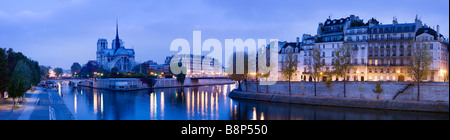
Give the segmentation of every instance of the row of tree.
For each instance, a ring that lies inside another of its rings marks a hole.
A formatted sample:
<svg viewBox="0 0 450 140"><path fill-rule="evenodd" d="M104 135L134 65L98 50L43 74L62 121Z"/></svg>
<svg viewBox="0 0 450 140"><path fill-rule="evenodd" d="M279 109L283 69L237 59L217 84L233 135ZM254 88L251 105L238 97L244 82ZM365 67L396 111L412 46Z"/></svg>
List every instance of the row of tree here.
<svg viewBox="0 0 450 140"><path fill-rule="evenodd" d="M335 53L335 56L332 61L333 71L329 73L324 73L323 68L325 65L323 60L324 56L322 55L320 47L314 47L311 59L305 59L305 61L309 63L308 67L310 76L314 77L313 78L314 84L314 91L315 97L317 94L317 88L316 84L319 80L321 76L328 75L326 76L330 77L334 75L338 78L342 78L344 85L344 98L346 95L346 86L348 75L348 70L353 69L353 65L350 64L351 60L354 56L353 55L353 51L350 45L344 45L343 47L339 47ZM409 59L410 61L408 66L408 76L412 77L413 82L418 86L417 95L419 101L420 87L420 83L429 73L429 69L432 61L432 57L430 52L430 48L428 44L421 42L417 42L415 46ZM229 65L236 69L236 60L244 59L244 74L237 74L235 69L232 74L229 75L230 79L237 81L239 85L238 89L241 90L241 81L246 82L251 75L256 76L256 81L259 81L258 77L268 77L269 75L264 75L259 74L257 69L256 74L252 74L248 69L252 63L247 61L255 61L253 60L249 60L248 53L240 52L244 54L244 58L237 58L236 52L232 57L232 61L233 63ZM281 70L284 78L288 79L289 83L289 93L291 93L291 80L293 75L297 72L298 61L299 60L295 58L293 53L288 53L286 59L282 62L281 66ZM331 80L326 79L327 85L331 84ZM255 62L257 63L257 59Z"/></svg>
<svg viewBox="0 0 450 140"><path fill-rule="evenodd" d="M3 99L3 93L7 90L9 98L13 98L14 105L12 106L14 107L16 103L15 98L23 97L26 91L30 89L32 85L36 85L39 84L44 74L40 67L38 62L28 58L20 52L14 52L11 48L6 51L6 49L0 48L0 92Z"/></svg>

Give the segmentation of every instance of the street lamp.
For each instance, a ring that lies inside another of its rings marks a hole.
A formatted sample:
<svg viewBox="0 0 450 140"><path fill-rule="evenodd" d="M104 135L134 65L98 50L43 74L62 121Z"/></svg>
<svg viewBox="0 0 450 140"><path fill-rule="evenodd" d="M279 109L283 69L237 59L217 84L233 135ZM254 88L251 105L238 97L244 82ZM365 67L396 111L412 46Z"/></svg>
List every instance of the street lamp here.
<svg viewBox="0 0 450 140"><path fill-rule="evenodd" d="M446 75L447 71L445 70L440 70L441 75L442 75L445 83L446 80Z"/></svg>

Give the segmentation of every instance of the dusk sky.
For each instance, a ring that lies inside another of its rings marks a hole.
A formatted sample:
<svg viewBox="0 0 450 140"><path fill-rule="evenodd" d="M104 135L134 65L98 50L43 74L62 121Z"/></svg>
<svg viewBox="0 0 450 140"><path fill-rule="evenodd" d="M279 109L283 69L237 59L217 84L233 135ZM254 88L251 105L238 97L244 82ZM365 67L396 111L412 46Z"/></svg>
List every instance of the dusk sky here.
<svg viewBox="0 0 450 140"><path fill-rule="evenodd" d="M399 23L413 23L417 13L421 18L422 22L432 27L439 25L441 33L447 38L449 37L449 0L380 0L372 1L350 0L343 1L329 0L210 0L0 0L0 48L12 48L17 52L21 52L37 61L42 65L69 69L73 62L78 62L83 65L90 60L96 60L96 43L99 38L108 39L109 48L115 35L116 18L119 18L119 36L125 43L125 48L134 48L136 53L136 61L140 63L149 60L154 60L160 63L164 62L165 57L177 53L169 51L171 41L178 38L185 38L191 41L193 31L202 31L202 41L211 38L219 39L223 44L225 39L249 38L258 39L278 39L282 41L294 41L303 34L317 34L318 23L323 22L330 16L334 19L347 17L352 14L358 16L366 22L370 18L374 17L384 24L391 24L394 16L398 18Z"/></svg>

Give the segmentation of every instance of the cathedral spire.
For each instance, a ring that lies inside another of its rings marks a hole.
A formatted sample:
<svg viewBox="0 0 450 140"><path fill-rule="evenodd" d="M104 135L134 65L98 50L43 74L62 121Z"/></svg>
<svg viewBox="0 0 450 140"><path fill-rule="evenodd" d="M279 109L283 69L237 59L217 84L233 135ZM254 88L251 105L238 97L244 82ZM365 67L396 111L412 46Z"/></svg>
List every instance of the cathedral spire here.
<svg viewBox="0 0 450 140"><path fill-rule="evenodd" d="M116 39L119 39L118 30L118 19L116 19Z"/></svg>
<svg viewBox="0 0 450 140"><path fill-rule="evenodd" d="M121 47L120 42L120 40L118 30L118 19L116 19L116 33L115 44L114 48L115 46L115 51L116 51Z"/></svg>

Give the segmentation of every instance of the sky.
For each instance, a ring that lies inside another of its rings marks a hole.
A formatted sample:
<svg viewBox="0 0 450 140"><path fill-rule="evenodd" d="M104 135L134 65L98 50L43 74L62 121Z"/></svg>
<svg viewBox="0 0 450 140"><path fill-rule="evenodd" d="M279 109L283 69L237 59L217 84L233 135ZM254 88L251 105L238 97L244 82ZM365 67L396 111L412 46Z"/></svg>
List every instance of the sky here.
<svg viewBox="0 0 450 140"><path fill-rule="evenodd" d="M20 52L43 65L68 69L75 61L85 65L89 60L96 60L97 39L106 38L110 47L115 36L116 18L119 23L119 36L125 43L125 48L133 48L136 53L136 62L141 63L151 59L162 64L166 57L178 52L171 52L169 48L172 41L178 38L183 38L189 40L192 46L193 31L202 31L202 41L211 38L219 39L223 44L225 39L278 39L282 41L294 41L303 34L309 34L316 35L318 24L325 21L329 16L333 19L345 18L352 14L358 16L366 22L370 18L375 18L384 24L391 24L393 17L397 17L399 23L413 23L417 13L424 24L433 27L440 24L440 31L447 39L449 35L449 0L380 0L372 1L350 0L242 0L38 0L0 0L0 48L13 48L16 52Z"/></svg>

